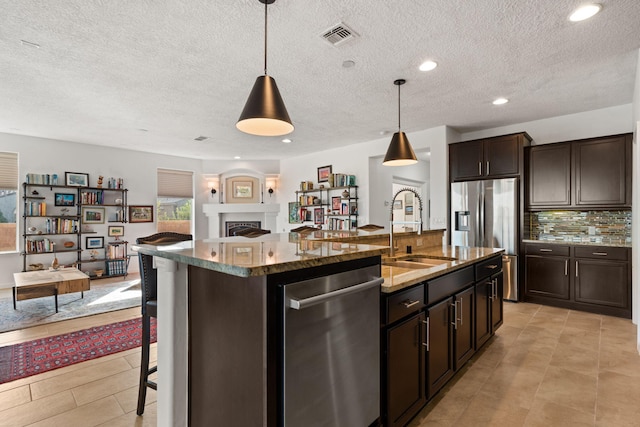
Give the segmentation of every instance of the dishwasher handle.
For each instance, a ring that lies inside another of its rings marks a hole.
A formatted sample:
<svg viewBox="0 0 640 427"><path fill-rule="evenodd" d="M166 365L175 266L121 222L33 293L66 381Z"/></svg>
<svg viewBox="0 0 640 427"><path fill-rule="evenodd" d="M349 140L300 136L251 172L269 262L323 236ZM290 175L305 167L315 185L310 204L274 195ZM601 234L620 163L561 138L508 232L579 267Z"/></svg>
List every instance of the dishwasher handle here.
<svg viewBox="0 0 640 427"><path fill-rule="evenodd" d="M366 282L340 289L327 293L303 299L287 298L287 306L295 310L299 310L319 304L335 298L347 295L367 289L372 287L381 285L385 280L382 278L376 278Z"/></svg>

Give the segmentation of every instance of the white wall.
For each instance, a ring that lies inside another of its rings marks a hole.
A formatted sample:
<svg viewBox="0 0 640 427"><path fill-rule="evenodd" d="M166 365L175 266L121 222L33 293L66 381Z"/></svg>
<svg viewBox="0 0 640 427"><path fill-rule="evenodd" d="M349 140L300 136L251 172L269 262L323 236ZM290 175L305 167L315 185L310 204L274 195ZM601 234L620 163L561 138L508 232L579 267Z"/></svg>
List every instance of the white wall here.
<svg viewBox="0 0 640 427"><path fill-rule="evenodd" d="M632 132L633 130L631 124L633 104L626 104L618 106L538 120L462 134L462 140L465 141L526 131L532 137L534 145L611 135Z"/></svg>
<svg viewBox="0 0 640 427"><path fill-rule="evenodd" d="M32 137L0 133L0 151L19 152L19 167L20 181L23 181L27 173L56 174L63 178L66 171L89 173L90 185L96 185L98 175L109 177L122 177L128 192L128 204L155 205L157 191L157 168L163 168L193 171L195 176L195 235L207 235L207 226L202 209L202 203L210 193L201 175L202 160L190 159L75 143L63 141ZM17 253L0 254L0 287L13 287L13 273L22 271L22 257ZM138 237L157 232L155 223L139 223L137 224L124 224L125 232L125 239L131 243ZM22 221L22 199L18 198L18 213L19 235L23 234ZM138 271L137 258L132 258L128 271ZM38 255L38 262L52 262L47 255ZM23 242L20 238L19 250L23 251ZM60 262L67 262L60 256ZM106 223L104 229L106 238Z"/></svg>
<svg viewBox="0 0 640 427"><path fill-rule="evenodd" d="M384 156L391 139L391 135L383 138L363 143L282 160L280 166L280 190L281 212L288 212L287 203L295 201L295 191L299 189L300 182L307 180L317 182L317 168L326 165L332 165L333 173L343 173L356 175L359 199L359 224L366 224L371 222L369 216L371 200L369 196L371 184L377 182L372 179L369 164L369 157ZM435 128L407 134L414 150L429 149L432 157L430 170L431 228L444 228L446 223L447 207L448 171L446 161L433 162L433 159L447 159L447 140L448 132L445 126ZM278 231L285 231L298 226L295 224L288 224L288 215L280 215L278 219ZM379 224L388 227L387 222Z"/></svg>

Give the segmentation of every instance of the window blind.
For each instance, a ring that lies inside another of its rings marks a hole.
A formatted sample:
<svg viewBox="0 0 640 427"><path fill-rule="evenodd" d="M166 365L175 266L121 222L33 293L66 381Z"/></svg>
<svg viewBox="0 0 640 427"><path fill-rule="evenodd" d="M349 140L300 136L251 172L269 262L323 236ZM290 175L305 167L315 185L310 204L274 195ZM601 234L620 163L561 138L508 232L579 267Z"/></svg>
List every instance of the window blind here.
<svg viewBox="0 0 640 427"><path fill-rule="evenodd" d="M158 197L191 198L193 198L193 172L164 169L158 169L157 175L158 189Z"/></svg>
<svg viewBox="0 0 640 427"><path fill-rule="evenodd" d="M17 153L4 152L0 152L0 189L11 190L18 190L18 157Z"/></svg>

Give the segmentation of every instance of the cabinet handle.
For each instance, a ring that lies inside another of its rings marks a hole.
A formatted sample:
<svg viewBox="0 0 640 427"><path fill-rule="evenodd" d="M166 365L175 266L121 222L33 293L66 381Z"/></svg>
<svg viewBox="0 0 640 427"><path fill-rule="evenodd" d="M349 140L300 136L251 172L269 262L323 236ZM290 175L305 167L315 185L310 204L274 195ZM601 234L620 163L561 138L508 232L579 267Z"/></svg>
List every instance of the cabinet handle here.
<svg viewBox="0 0 640 427"><path fill-rule="evenodd" d="M478 169L479 173L477 174L482 175L482 162L478 162Z"/></svg>
<svg viewBox="0 0 640 427"><path fill-rule="evenodd" d="M412 301L411 300L407 300L405 301L404 301L400 304L403 304L405 308L409 308L418 304L422 301L418 300Z"/></svg>
<svg viewBox="0 0 640 427"><path fill-rule="evenodd" d="M454 303L450 305L453 306L454 312L454 320L453 322L449 322L455 327L453 328L457 330L457 301L454 301Z"/></svg>
<svg viewBox="0 0 640 427"><path fill-rule="evenodd" d="M491 283L491 296L489 298L490 300L494 300L494 294L495 296L494 287L494 281L492 278Z"/></svg>
<svg viewBox="0 0 640 427"><path fill-rule="evenodd" d="M426 342L423 342L422 345L426 347L426 351L429 351L429 344L430 340L429 331L429 318L425 319L427 320L422 320L422 323L426 325Z"/></svg>
<svg viewBox="0 0 640 427"><path fill-rule="evenodd" d="M565 276L568 276L568 259L566 259L565 262Z"/></svg>
<svg viewBox="0 0 640 427"><path fill-rule="evenodd" d="M463 299L464 298L460 297L460 302L459 300L460 306L460 316L459 321L460 319L460 325L463 325Z"/></svg>
<svg viewBox="0 0 640 427"><path fill-rule="evenodd" d="M488 265L487 268L489 269L493 269L491 270L498 268L498 265Z"/></svg>
<svg viewBox="0 0 640 427"><path fill-rule="evenodd" d="M497 285L498 281L498 279L495 279L491 282L493 282L494 293L493 294L494 298L493 298L494 300L498 299L498 294L497 296L498 289Z"/></svg>
<svg viewBox="0 0 640 427"><path fill-rule="evenodd" d="M490 173L490 163L488 160L486 163L486 174L489 175Z"/></svg>
<svg viewBox="0 0 640 427"><path fill-rule="evenodd" d="M538 251L543 252L553 252L553 250L551 249L541 249Z"/></svg>
<svg viewBox="0 0 640 427"><path fill-rule="evenodd" d="M578 271L578 261L575 261L575 277L578 277L579 276Z"/></svg>
<svg viewBox="0 0 640 427"><path fill-rule="evenodd" d="M591 254L598 256L607 256L607 253L605 252L594 252Z"/></svg>

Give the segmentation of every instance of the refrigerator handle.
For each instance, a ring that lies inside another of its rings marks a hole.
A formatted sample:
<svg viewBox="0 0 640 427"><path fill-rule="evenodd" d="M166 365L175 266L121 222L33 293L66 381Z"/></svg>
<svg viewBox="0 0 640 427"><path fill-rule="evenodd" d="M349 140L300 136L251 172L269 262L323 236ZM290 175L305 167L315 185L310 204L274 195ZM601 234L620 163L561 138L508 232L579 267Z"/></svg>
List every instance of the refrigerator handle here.
<svg viewBox="0 0 640 427"><path fill-rule="evenodd" d="M488 246L484 243L485 237L485 197L484 186L482 186L482 190L480 195L479 206L479 224L480 222L479 231L479 241L480 246L484 247Z"/></svg>

